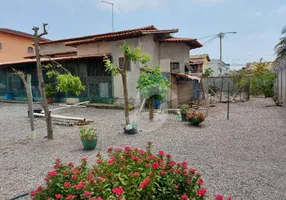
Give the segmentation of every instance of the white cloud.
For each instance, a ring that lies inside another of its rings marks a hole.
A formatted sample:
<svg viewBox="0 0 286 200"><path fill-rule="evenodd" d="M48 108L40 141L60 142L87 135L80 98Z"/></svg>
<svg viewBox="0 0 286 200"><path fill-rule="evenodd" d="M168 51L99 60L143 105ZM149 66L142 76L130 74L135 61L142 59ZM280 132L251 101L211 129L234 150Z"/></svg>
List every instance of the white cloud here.
<svg viewBox="0 0 286 200"><path fill-rule="evenodd" d="M112 3L114 3L114 11L120 13L125 13L132 12L143 9L155 9L153 10L161 9L165 8L165 1L163 0L105 0ZM91 2L95 2L98 8L109 10L111 9L111 5L109 5L105 3L102 2L102 0L88 0Z"/></svg>
<svg viewBox="0 0 286 200"><path fill-rule="evenodd" d="M286 14L286 5L281 5L276 11L277 14L280 15Z"/></svg>
<svg viewBox="0 0 286 200"><path fill-rule="evenodd" d="M215 4L224 2L226 0L191 0L195 3L202 4Z"/></svg>

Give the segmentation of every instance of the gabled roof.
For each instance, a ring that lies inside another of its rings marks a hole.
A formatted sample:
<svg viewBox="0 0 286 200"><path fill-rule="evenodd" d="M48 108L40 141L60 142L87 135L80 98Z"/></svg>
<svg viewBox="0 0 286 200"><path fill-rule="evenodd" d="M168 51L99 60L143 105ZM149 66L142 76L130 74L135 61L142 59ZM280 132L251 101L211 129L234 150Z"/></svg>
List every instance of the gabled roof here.
<svg viewBox="0 0 286 200"><path fill-rule="evenodd" d="M208 54L202 54L200 55L194 55L190 56L190 61L194 60L203 59L207 58L207 59L210 63L211 60Z"/></svg>
<svg viewBox="0 0 286 200"><path fill-rule="evenodd" d="M171 29L163 30L159 30L153 26L147 26L149 27L145 27L136 29L132 29L123 31L107 33L102 34L94 35L91 37L77 40L65 42L66 45L69 46L75 46L77 45L91 43L96 42L111 41L125 39L137 37L147 34L167 34L174 33L178 32L178 29Z"/></svg>
<svg viewBox="0 0 286 200"><path fill-rule="evenodd" d="M140 30L144 31L153 30L158 30L152 25L148 26L139 28L126 30L114 32L110 32L101 34L98 34L86 36L80 37L68 38L64 39L56 40L45 42L41 42L40 44L56 43L61 42L66 43L78 41L83 41L97 37L102 37L107 36L113 34L111 35L121 34L125 34L131 32L135 32Z"/></svg>
<svg viewBox="0 0 286 200"><path fill-rule="evenodd" d="M78 52L76 50L73 50L69 51L55 52L40 53L40 56L58 56L60 55L73 54ZM34 58L37 56L35 55L32 55L24 57L25 58Z"/></svg>
<svg viewBox="0 0 286 200"><path fill-rule="evenodd" d="M23 32L10 29L6 28L0 28L0 32L6 33L9 34L17 35L22 37L31 38L29 39L34 39L34 36L30 34ZM51 41L49 40L44 38L40 38L40 41Z"/></svg>
<svg viewBox="0 0 286 200"><path fill-rule="evenodd" d="M59 61L74 60L83 59L98 58L102 58L106 56L109 56L109 54L94 54L90 55L74 56L59 57L55 58L41 58L41 61L42 63L52 61ZM23 60L14 61L8 62L4 62L0 63L0 69L3 66L19 64L30 63L36 63L36 59L25 59Z"/></svg>
<svg viewBox="0 0 286 200"><path fill-rule="evenodd" d="M169 37L171 38L158 39L159 42L163 42L176 43L184 43L188 44L191 48L192 49L199 48L203 46L202 44L197 41L197 39L191 38L183 38L173 37Z"/></svg>

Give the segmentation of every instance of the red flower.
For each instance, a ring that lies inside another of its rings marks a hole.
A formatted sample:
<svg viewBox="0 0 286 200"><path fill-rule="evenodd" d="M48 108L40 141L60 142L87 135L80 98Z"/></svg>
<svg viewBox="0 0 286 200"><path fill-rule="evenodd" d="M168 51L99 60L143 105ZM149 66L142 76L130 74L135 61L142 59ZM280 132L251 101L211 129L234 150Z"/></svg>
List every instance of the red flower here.
<svg viewBox="0 0 286 200"><path fill-rule="evenodd" d="M100 197L97 197L96 200L104 200Z"/></svg>
<svg viewBox="0 0 286 200"><path fill-rule="evenodd" d="M183 161L182 164L184 168L187 168L188 163L185 161Z"/></svg>
<svg viewBox="0 0 286 200"><path fill-rule="evenodd" d="M66 188L70 186L70 182L65 182L64 184L64 188L65 186Z"/></svg>
<svg viewBox="0 0 286 200"><path fill-rule="evenodd" d="M84 187L84 183L81 183L77 185L76 183L74 186L77 190L78 188L78 190L83 188Z"/></svg>
<svg viewBox="0 0 286 200"><path fill-rule="evenodd" d="M131 147L130 146L126 146L125 149L125 151L131 151Z"/></svg>
<svg viewBox="0 0 286 200"><path fill-rule="evenodd" d="M188 179L186 181L189 185L191 181L192 180Z"/></svg>
<svg viewBox="0 0 286 200"><path fill-rule="evenodd" d="M196 171L196 169L190 168L190 172L195 173Z"/></svg>
<svg viewBox="0 0 286 200"><path fill-rule="evenodd" d="M183 171L179 169L178 168L175 172L177 173L181 173Z"/></svg>
<svg viewBox="0 0 286 200"><path fill-rule="evenodd" d="M159 155L162 156L164 156L165 152L164 154L164 151L159 151Z"/></svg>
<svg viewBox="0 0 286 200"><path fill-rule="evenodd" d="M219 194L217 195L216 196L216 200L223 200L223 195Z"/></svg>
<svg viewBox="0 0 286 200"><path fill-rule="evenodd" d="M73 198L73 195L68 195L66 198L66 200L69 200Z"/></svg>
<svg viewBox="0 0 286 200"><path fill-rule="evenodd" d="M77 177L76 175L72 175L71 177L74 181L75 179L76 181Z"/></svg>
<svg viewBox="0 0 286 200"><path fill-rule="evenodd" d="M174 183L174 188L177 189L179 188L179 186L175 184Z"/></svg>
<svg viewBox="0 0 286 200"><path fill-rule="evenodd" d="M181 198L185 200L188 200L189 199L188 196L184 195L182 195Z"/></svg>
<svg viewBox="0 0 286 200"><path fill-rule="evenodd" d="M204 184L204 181L201 179L200 178L197 182L201 185Z"/></svg>
<svg viewBox="0 0 286 200"><path fill-rule="evenodd" d="M63 196L61 194L57 194L55 195L56 199L59 199Z"/></svg>
<svg viewBox="0 0 286 200"><path fill-rule="evenodd" d="M30 196L35 196L37 193L37 191L32 191L31 193L30 191Z"/></svg>
<svg viewBox="0 0 286 200"><path fill-rule="evenodd" d="M140 149L139 152L142 156L145 152L144 150Z"/></svg>
<svg viewBox="0 0 286 200"><path fill-rule="evenodd" d="M87 161L87 158L83 157L81 160L85 162Z"/></svg>
<svg viewBox="0 0 286 200"><path fill-rule="evenodd" d="M38 186L36 190L38 193L42 188L42 186Z"/></svg>
<svg viewBox="0 0 286 200"><path fill-rule="evenodd" d="M205 195L207 191L207 189L203 188L199 189L200 190L196 193L200 196L205 196Z"/></svg>
<svg viewBox="0 0 286 200"><path fill-rule="evenodd" d="M59 165L61 164L57 163L55 165L54 163L54 168L57 168L61 166Z"/></svg>
<svg viewBox="0 0 286 200"><path fill-rule="evenodd" d="M56 163L59 163L60 162L60 158L56 158Z"/></svg>
<svg viewBox="0 0 286 200"><path fill-rule="evenodd" d="M86 197L91 195L92 193L93 192L85 191L84 192L83 196Z"/></svg>
<svg viewBox="0 0 286 200"><path fill-rule="evenodd" d="M53 170L55 171L48 172L48 175L52 176L56 176L57 175L57 171Z"/></svg>
<svg viewBox="0 0 286 200"><path fill-rule="evenodd" d="M137 177L141 175L140 174L139 172L134 172L133 176Z"/></svg>
<svg viewBox="0 0 286 200"><path fill-rule="evenodd" d="M149 184L150 180L150 178L146 178L140 185L139 187L143 189Z"/></svg>
<svg viewBox="0 0 286 200"><path fill-rule="evenodd" d="M120 186L121 187L114 188L113 187L112 192L119 196L124 192L123 188Z"/></svg>
<svg viewBox="0 0 286 200"><path fill-rule="evenodd" d="M158 169L159 165L158 162L156 162L152 164L153 169Z"/></svg>
<svg viewBox="0 0 286 200"><path fill-rule="evenodd" d="M72 168L74 164L73 163L73 162L68 162L68 166L72 166Z"/></svg>
<svg viewBox="0 0 286 200"><path fill-rule="evenodd" d="M227 200L232 200L231 196L230 198L229 196Z"/></svg>
<svg viewBox="0 0 286 200"><path fill-rule="evenodd" d="M109 147L108 150L108 152L111 152L113 149L113 147Z"/></svg>
<svg viewBox="0 0 286 200"><path fill-rule="evenodd" d="M114 160L114 158L112 158L108 160L108 164L110 165L113 164Z"/></svg>
<svg viewBox="0 0 286 200"><path fill-rule="evenodd" d="M137 156L133 156L132 160L136 161L136 162L140 160Z"/></svg>
<svg viewBox="0 0 286 200"><path fill-rule="evenodd" d="M163 169L160 173L161 175L165 175L166 173Z"/></svg>

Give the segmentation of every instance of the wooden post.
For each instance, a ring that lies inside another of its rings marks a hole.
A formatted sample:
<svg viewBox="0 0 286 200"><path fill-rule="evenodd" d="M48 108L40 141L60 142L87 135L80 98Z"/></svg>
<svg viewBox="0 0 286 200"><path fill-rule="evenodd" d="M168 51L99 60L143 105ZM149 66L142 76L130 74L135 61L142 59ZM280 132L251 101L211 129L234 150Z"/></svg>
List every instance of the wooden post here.
<svg viewBox="0 0 286 200"><path fill-rule="evenodd" d="M29 73L27 76L27 82L29 93L27 93L28 100L29 110L30 121L31 127L31 138L34 139L36 138L34 124L34 117L33 110L34 112L33 103L33 97L32 93L31 80L31 76Z"/></svg>
<svg viewBox="0 0 286 200"><path fill-rule="evenodd" d="M43 76L42 68L40 59L39 46L39 38L42 36L47 34L46 27L47 24L43 24L44 33L40 34L38 34L39 27L34 27L33 29L35 33L34 34L34 38L36 57L37 63L38 79L39 83L43 110L44 108L46 122L47 130L47 138L49 139L53 139L53 133L51 121L51 118L49 114L50 113L49 110L47 101L46 97L44 81Z"/></svg>

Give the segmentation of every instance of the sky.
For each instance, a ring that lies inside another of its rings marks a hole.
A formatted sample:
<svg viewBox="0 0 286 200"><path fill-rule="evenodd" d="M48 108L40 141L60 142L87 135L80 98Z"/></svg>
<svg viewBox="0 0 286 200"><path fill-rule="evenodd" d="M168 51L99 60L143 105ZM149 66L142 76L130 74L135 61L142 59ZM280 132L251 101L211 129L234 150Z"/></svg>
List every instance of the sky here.
<svg viewBox="0 0 286 200"><path fill-rule="evenodd" d="M261 57L266 61L272 61L275 57L274 46L278 43L281 36L281 30L286 24L286 0L106 0L114 3L114 26L116 31L141 27L149 25L154 25L160 29L165 29L178 28L179 32L174 35L178 37L185 37L198 38L201 43L205 45L203 48L192 50L190 55L201 54L209 54L211 59L219 59L219 39L211 40L213 38L208 36L215 35L221 32L238 32L235 34L227 34L223 39L223 61L230 64L233 69L241 68L248 62L259 61ZM43 22L48 23L48 34L45 38L54 39L59 39L108 32L112 31L112 17L111 6L102 2L101 0L0 0L1 15L0 20L0 28L8 28L31 33L33 26L41 27Z"/></svg>

